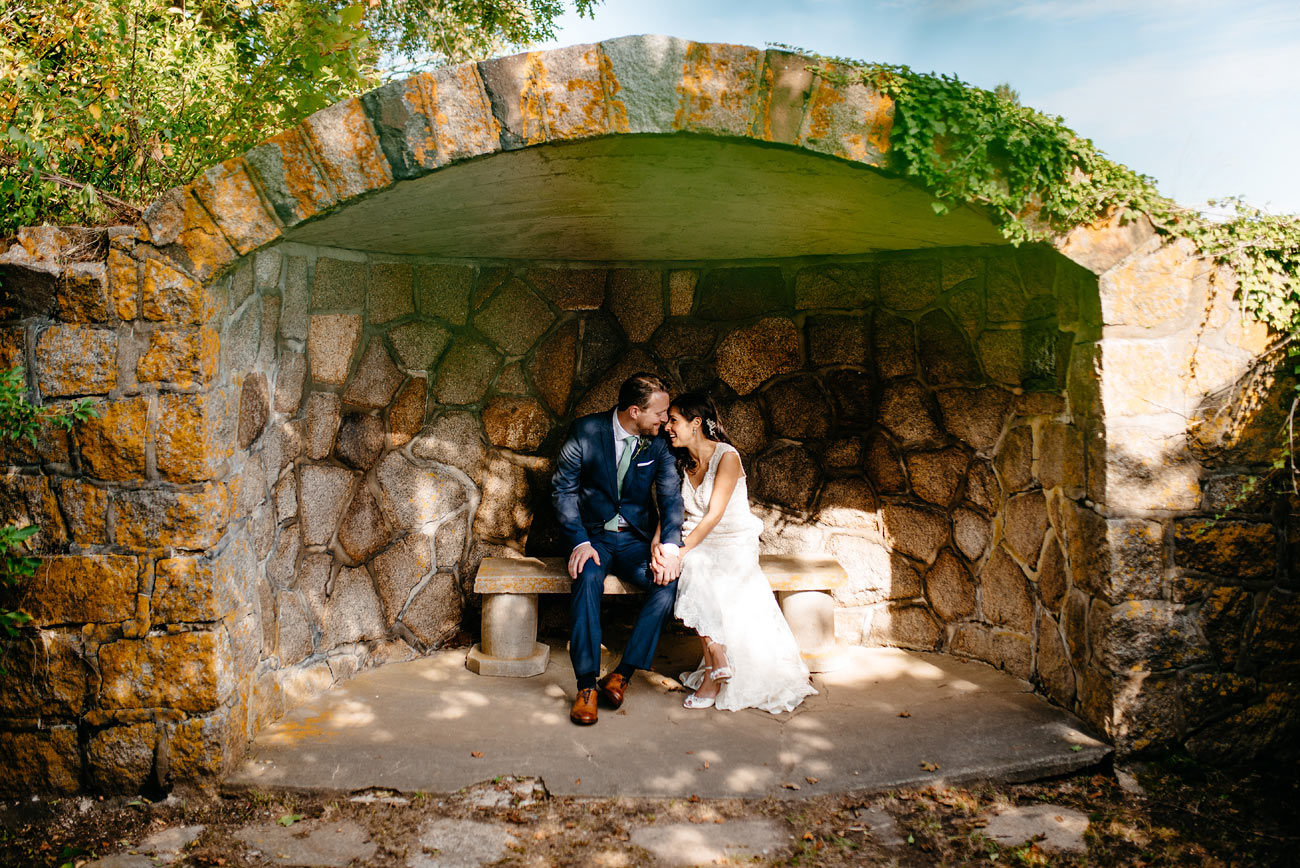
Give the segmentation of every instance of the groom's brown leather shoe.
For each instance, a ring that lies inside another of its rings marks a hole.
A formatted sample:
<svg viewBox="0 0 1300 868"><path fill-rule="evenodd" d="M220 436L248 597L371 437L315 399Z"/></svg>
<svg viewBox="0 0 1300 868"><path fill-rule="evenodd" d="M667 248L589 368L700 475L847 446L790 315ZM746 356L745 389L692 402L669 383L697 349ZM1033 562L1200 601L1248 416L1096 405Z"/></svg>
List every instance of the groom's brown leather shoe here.
<svg viewBox="0 0 1300 868"><path fill-rule="evenodd" d="M616 672L611 672L598 682L598 690L600 695L616 711L623 703L628 683L628 678Z"/></svg>
<svg viewBox="0 0 1300 868"><path fill-rule="evenodd" d="M572 706L570 716L574 723L580 725L590 725L596 723L598 718L597 705L597 690L592 687L578 691Z"/></svg>

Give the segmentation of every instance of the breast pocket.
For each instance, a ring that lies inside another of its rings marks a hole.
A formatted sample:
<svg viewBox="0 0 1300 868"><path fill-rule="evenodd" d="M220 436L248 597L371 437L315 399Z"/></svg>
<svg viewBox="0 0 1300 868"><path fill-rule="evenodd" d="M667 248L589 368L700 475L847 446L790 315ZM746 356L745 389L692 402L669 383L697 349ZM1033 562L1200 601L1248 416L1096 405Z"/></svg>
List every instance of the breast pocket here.
<svg viewBox="0 0 1300 868"><path fill-rule="evenodd" d="M624 481L624 495L631 491L640 492L647 489L654 477L653 466L656 462L653 458L648 460L634 460Z"/></svg>

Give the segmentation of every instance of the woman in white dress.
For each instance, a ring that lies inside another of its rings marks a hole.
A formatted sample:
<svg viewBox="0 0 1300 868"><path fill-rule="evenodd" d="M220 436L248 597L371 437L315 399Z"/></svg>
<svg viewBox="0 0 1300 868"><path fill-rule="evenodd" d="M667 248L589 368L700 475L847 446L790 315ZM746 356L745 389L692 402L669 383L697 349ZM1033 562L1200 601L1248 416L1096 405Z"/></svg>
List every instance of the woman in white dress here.
<svg viewBox="0 0 1300 868"><path fill-rule="evenodd" d="M683 474L682 494L685 512L682 566L674 614L701 635L703 654L698 669L682 675L682 682L694 691L684 702L686 708L762 709L775 714L795 709L806 696L816 693L795 641L759 566L759 536L763 523L750 512L744 471L737 450L730 444L711 398L699 393L684 393L673 400L665 428Z"/></svg>

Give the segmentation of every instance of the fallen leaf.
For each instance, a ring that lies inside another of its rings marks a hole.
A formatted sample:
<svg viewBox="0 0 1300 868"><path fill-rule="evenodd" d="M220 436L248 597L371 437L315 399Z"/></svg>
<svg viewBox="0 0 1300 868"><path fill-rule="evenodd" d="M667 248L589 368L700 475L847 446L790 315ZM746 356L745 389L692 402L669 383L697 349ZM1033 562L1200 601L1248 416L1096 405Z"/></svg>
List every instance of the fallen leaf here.
<svg viewBox="0 0 1300 868"><path fill-rule="evenodd" d="M798 784L791 782L785 782L780 785L784 788L792 790L800 790L801 788Z"/></svg>
<svg viewBox="0 0 1300 868"><path fill-rule="evenodd" d="M482 758L485 754L481 751L472 751L470 755L473 758Z"/></svg>
<svg viewBox="0 0 1300 868"><path fill-rule="evenodd" d="M801 839L807 841L811 841L815 840L814 836L810 832L805 832Z"/></svg>
<svg viewBox="0 0 1300 868"><path fill-rule="evenodd" d="M685 752L688 755L692 755L696 752L693 750L689 750Z"/></svg>
<svg viewBox="0 0 1300 868"><path fill-rule="evenodd" d="M280 826L288 827L303 819L303 816L299 814L287 814L280 817L277 821Z"/></svg>
<svg viewBox="0 0 1300 868"><path fill-rule="evenodd" d="M698 803L700 800L699 796L695 794L691 794L688 799L688 802L694 803Z"/></svg>
<svg viewBox="0 0 1300 868"><path fill-rule="evenodd" d="M912 714L908 711L904 710L897 715L901 718L910 718Z"/></svg>
<svg viewBox="0 0 1300 868"><path fill-rule="evenodd" d="M704 761L702 765L702 769L706 770L710 768L710 764L708 761Z"/></svg>
<svg viewBox="0 0 1300 868"><path fill-rule="evenodd" d="M818 783L819 779L815 777L805 776L805 781L810 785Z"/></svg>
<svg viewBox="0 0 1300 868"><path fill-rule="evenodd" d="M922 761L920 764L921 769L927 771L936 771L940 769L939 764L926 761Z"/></svg>

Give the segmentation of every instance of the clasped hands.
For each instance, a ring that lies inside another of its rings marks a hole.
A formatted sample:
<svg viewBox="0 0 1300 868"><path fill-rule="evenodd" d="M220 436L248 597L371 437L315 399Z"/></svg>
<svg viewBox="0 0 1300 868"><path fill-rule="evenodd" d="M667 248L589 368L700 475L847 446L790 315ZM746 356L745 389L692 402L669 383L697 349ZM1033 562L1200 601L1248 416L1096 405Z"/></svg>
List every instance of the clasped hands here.
<svg viewBox="0 0 1300 868"><path fill-rule="evenodd" d="M682 559L680 547L666 547L657 542L652 545L652 555L650 565L653 580L656 584L665 585L677 579L681 573L682 565Z"/></svg>
<svg viewBox="0 0 1300 868"><path fill-rule="evenodd" d="M652 553L650 568L653 582L658 585L666 585L678 578L681 571L681 560L680 549L668 548L657 542L652 545ZM589 559L600 565L600 556L590 543L582 543L571 552L568 563L569 576L575 580Z"/></svg>

